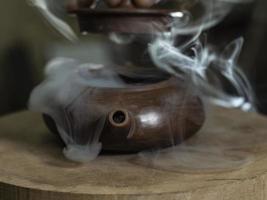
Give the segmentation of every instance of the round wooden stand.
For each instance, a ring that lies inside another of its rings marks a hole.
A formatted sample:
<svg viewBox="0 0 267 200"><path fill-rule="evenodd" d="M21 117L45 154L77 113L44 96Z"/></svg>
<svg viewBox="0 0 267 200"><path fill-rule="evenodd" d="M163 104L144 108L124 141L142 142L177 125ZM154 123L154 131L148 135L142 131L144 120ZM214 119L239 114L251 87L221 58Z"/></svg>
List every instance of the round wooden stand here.
<svg viewBox="0 0 267 200"><path fill-rule="evenodd" d="M22 112L4 117L0 121L0 200L7 200L216 200L267 200L267 119L256 114L242 112L234 110L227 110L212 108L207 125L194 137L184 145L178 147L159 154L123 155L102 155L90 163L84 164L73 163L65 159L62 154L62 145L57 138L46 129L39 114L28 112Z"/></svg>

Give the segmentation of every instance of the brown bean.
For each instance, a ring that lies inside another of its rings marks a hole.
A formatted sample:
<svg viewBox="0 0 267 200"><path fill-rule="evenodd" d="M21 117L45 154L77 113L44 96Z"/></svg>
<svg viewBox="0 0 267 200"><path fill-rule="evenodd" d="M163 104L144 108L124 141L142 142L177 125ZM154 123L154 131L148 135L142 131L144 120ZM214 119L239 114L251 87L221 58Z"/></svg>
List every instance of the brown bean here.
<svg viewBox="0 0 267 200"><path fill-rule="evenodd" d="M104 0L106 4L110 7L119 7L121 4L123 0Z"/></svg>
<svg viewBox="0 0 267 200"><path fill-rule="evenodd" d="M96 1L94 0L78 0L78 6L81 7L89 7Z"/></svg>
<svg viewBox="0 0 267 200"><path fill-rule="evenodd" d="M151 7L159 1L160 0L132 0L135 5L140 8L149 8Z"/></svg>

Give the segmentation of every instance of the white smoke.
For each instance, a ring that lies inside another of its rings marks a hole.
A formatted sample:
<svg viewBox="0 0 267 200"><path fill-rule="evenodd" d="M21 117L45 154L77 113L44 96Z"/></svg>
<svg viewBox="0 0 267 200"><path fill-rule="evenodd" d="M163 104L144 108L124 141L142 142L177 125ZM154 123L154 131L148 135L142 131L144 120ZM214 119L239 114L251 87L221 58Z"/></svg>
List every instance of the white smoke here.
<svg viewBox="0 0 267 200"><path fill-rule="evenodd" d="M62 19L59 17L66 15L65 4L65 0L28 0L30 4L31 5L36 7L45 18L52 26L53 27L66 38L71 41L74 42L78 40L77 36L69 24L68 24Z"/></svg>
<svg viewBox="0 0 267 200"><path fill-rule="evenodd" d="M204 47L199 38L200 34L198 33L188 43L178 47L174 45L174 41L168 37L162 37L157 39L152 43L150 44L149 51L152 58L157 67L173 75L191 82L202 97L204 97L214 104L229 108L233 107L236 108L240 108L245 111L255 111L253 90L252 90L249 82L240 68L239 69L236 62L243 44L243 39L239 38L228 45L223 53L219 55L212 51L208 46ZM227 80L230 85L235 90L233 95L227 93L223 88L222 77ZM211 79L216 81L210 82Z"/></svg>
<svg viewBox="0 0 267 200"><path fill-rule="evenodd" d="M194 89L204 98L217 105L229 108L239 108L245 111L255 111L255 103L254 94L250 84L247 78L237 63L244 42L244 38L238 38L229 44L222 53L217 53L214 49L201 39L202 32L208 28L220 22L229 12L236 3L245 2L241 0L232 2L221 0L207 0L200 1L204 8L202 17L196 20L190 17L190 13L186 12L181 13L175 24L171 24L171 31L167 33L162 33L157 36L154 41L149 44L149 53L155 65L164 71L175 76L186 80L193 84ZM231 89L230 94L225 87L225 81ZM184 40L184 34L192 36L188 39Z"/></svg>
<svg viewBox="0 0 267 200"><path fill-rule="evenodd" d="M46 70L46 80L33 90L29 102L29 109L49 115L55 122L59 133L66 146L63 152L68 159L79 162L87 162L95 159L101 151L102 146L99 140L105 121L102 114L99 110L105 110L104 106L99 104L97 101L89 99L83 96L88 93L95 88L122 88L126 86L123 83L114 72L100 64L84 63L78 60L67 58L56 58L48 63ZM81 126L85 124L89 124L94 119L99 119L96 128L91 130L85 134L85 139L80 144L78 143L79 137L83 137L83 133L79 133ZM69 114L71 111L74 118L72 119ZM86 112L83 111L86 107ZM95 109L99 107L101 109Z"/></svg>

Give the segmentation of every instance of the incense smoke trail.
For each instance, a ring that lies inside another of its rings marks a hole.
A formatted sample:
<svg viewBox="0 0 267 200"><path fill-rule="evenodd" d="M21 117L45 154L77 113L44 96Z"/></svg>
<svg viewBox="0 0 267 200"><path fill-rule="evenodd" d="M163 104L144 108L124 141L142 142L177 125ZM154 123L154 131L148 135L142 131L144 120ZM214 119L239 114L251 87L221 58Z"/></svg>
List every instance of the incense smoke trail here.
<svg viewBox="0 0 267 200"><path fill-rule="evenodd" d="M64 36L64 37L73 42L78 40L78 38L71 27L63 20L59 17L66 15L65 5L65 1L63 0L27 0L31 3L30 4L36 7L37 7L40 12L54 28Z"/></svg>
<svg viewBox="0 0 267 200"><path fill-rule="evenodd" d="M217 105L230 108L232 107L241 109L245 111L255 111L253 90L252 89L249 82L243 72L237 66L237 59L241 50L243 42L242 37L229 44L221 55L218 55L211 50L208 46L204 47L199 38L200 34L199 32L188 44L176 47L173 42L169 37L159 38L157 40L150 44L149 51L152 58L157 67L161 68L163 70L180 78L185 79L193 84L195 89L199 92L201 96L206 98L211 102ZM225 79L231 86L234 90L234 94L230 94L225 91L223 87L223 83L222 79ZM215 80L217 81L210 81Z"/></svg>

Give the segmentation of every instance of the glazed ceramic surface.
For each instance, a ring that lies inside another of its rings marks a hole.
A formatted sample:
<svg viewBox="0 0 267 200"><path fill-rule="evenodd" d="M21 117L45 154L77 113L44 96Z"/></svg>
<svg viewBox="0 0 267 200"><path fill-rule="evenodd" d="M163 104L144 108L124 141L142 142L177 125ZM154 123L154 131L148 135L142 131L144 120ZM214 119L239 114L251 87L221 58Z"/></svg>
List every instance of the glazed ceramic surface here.
<svg viewBox="0 0 267 200"><path fill-rule="evenodd" d="M119 89L97 88L87 88L72 104L65 108L58 108L58 114L69 123L70 128L68 132L69 136L73 138L77 144L84 145L94 138L93 134L99 133L99 139L102 144L103 150L121 152L137 152L142 150L163 148L178 144L193 135L200 129L204 122L204 109L201 101L197 96L190 92L190 88L182 81L172 78L156 83L141 85L137 85L126 88ZM45 116L45 120L48 126L53 132L58 133L57 129L53 121L49 116Z"/></svg>

